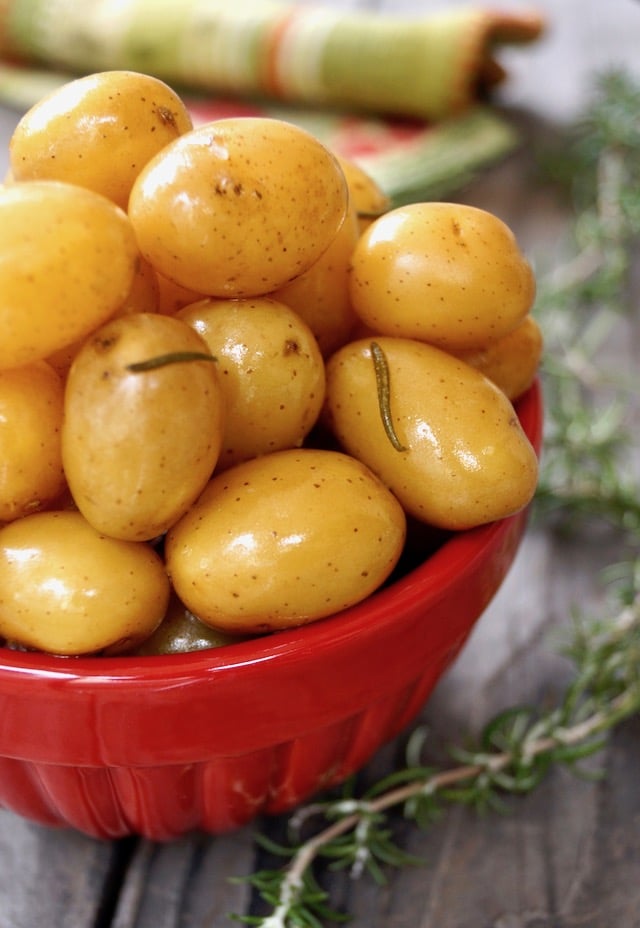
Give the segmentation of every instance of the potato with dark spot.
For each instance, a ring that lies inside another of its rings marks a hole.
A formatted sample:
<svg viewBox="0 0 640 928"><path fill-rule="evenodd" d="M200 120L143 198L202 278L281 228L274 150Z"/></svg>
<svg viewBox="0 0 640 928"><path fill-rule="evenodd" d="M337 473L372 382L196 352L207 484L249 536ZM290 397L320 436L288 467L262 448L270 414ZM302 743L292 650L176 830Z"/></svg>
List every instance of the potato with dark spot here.
<svg viewBox="0 0 640 928"><path fill-rule="evenodd" d="M103 194L125 210L133 182L146 163L167 144L192 128L192 121L184 102L167 84L152 76L125 70L98 72L65 83L30 108L17 125L10 142L10 164L14 180L52 179L72 182Z"/></svg>
<svg viewBox="0 0 640 928"><path fill-rule="evenodd" d="M336 157L314 136L293 124L268 117L238 117L218 120L195 128L167 146L146 165L133 186L128 208L142 252L160 274L185 288L210 296L235 297L266 295L306 271L329 246L343 221L348 205L348 186Z"/></svg>
<svg viewBox="0 0 640 928"><path fill-rule="evenodd" d="M161 534L188 509L206 484L218 460L224 424L224 400L214 360L204 340L186 322L155 314L138 313L119 317L96 331L85 343L73 361L66 383L62 446L63 465L72 497L85 518L99 531L118 539L134 541L152 540Z"/></svg>
<svg viewBox="0 0 640 928"><path fill-rule="evenodd" d="M373 340L361 339L340 349L327 363L327 391L323 419L346 451L369 466L400 500L408 514L421 521L447 530L462 530L509 516L529 504L535 490L538 470L536 454L520 424L513 407L502 391L480 372L438 348L413 340L380 336ZM376 354L382 357L383 371L375 361ZM381 383L389 388L380 392Z"/></svg>
<svg viewBox="0 0 640 928"><path fill-rule="evenodd" d="M323 404L325 385L324 362L316 340L306 323L289 307L272 299L257 297L252 299L226 300L209 299L197 302L179 311L175 317L189 324L206 342L218 362L219 380L225 399L226 412L223 441L217 466L218 470L262 454L300 446L316 422Z"/></svg>
<svg viewBox="0 0 640 928"><path fill-rule="evenodd" d="M456 203L420 202L393 209L374 221L363 234L354 251L350 276L350 291L353 308L366 326L379 334L417 339L446 349L474 349L502 336L517 326L530 309L535 295L534 275L510 228L495 215L479 208Z"/></svg>

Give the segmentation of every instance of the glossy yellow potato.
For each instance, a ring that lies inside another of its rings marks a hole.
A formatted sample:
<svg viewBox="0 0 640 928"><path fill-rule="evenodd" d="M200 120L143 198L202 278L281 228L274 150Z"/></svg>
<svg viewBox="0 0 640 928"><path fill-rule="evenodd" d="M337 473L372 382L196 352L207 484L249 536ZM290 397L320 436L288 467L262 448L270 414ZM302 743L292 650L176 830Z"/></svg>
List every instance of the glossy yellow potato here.
<svg viewBox="0 0 640 928"><path fill-rule="evenodd" d="M497 385L511 400L515 400L525 392L532 384L538 371L543 351L543 337L540 327L531 315L527 315L515 329L498 339L489 343L482 348L455 352L456 356L480 371Z"/></svg>
<svg viewBox="0 0 640 928"><path fill-rule="evenodd" d="M537 457L508 399L493 383L475 369L437 348L413 340L379 337L373 344L378 346L378 352L373 351L371 339L361 339L340 349L327 363L327 394L323 418L344 448L369 466L395 494L407 512L419 520L444 529L459 530L496 520L520 510L531 501L537 481ZM392 441L384 425L378 394L375 353L383 356L388 377L388 404Z"/></svg>
<svg viewBox="0 0 640 928"><path fill-rule="evenodd" d="M385 335L412 338L452 350L480 347L514 329L530 309L535 295L535 282L532 270L509 227L493 214L465 204L425 202L410 204L390 211L373 222L361 237L353 254L350 287L353 307L364 323L374 331Z"/></svg>
<svg viewBox="0 0 640 928"><path fill-rule="evenodd" d="M33 181L0 188L0 369L20 365L44 358L85 336L115 313L128 294L134 278L138 253L134 232L126 214L108 199L82 187L54 181Z"/></svg>
<svg viewBox="0 0 640 928"><path fill-rule="evenodd" d="M282 451L246 462L215 476L196 504L168 533L165 548L166 565L178 596L204 623L233 632L260 633L307 623L344 609L369 595L387 578L399 558L405 538L406 516L397 500L364 465L349 456L334 451L305 449Z"/></svg>
<svg viewBox="0 0 640 928"><path fill-rule="evenodd" d="M348 278L351 256L360 234L357 216L354 210L350 208L345 219L333 240L317 261L305 272L290 283L275 291L272 296L292 307L307 324L315 336L322 352L325 357L345 344L358 320L351 304Z"/></svg>
<svg viewBox="0 0 640 928"><path fill-rule="evenodd" d="M19 122L10 141L10 165L15 180L51 179L77 183L104 195L125 210L134 180L144 165L167 144L192 128L192 121L184 103L172 89L155 77L131 71L105 71L73 80L54 90L30 109Z"/></svg>
<svg viewBox="0 0 640 928"><path fill-rule="evenodd" d="M175 317L189 324L205 341L218 363L219 379L225 400L225 422L222 445L217 466L218 470L262 454L299 446L315 424L323 404L325 385L324 362L317 343L310 329L292 309L274 300L258 297L253 299L227 301L211 299L199 302L179 311Z"/></svg>
<svg viewBox="0 0 640 928"><path fill-rule="evenodd" d="M155 314L130 314L109 322L90 337L77 354L67 377L62 442L63 467L76 505L96 529L115 538L135 541L150 540L163 533L191 504L208 481L217 461L223 434L224 402L215 364L204 340L186 322ZM136 371L129 366L177 354L191 351L209 360L182 360Z"/></svg>
<svg viewBox="0 0 640 928"><path fill-rule="evenodd" d="M60 495L66 486L62 465L61 436L64 396L62 380L44 360L17 368L0 371L0 522L8 522L42 508Z"/></svg>
<svg viewBox="0 0 640 928"><path fill-rule="evenodd" d="M73 655L101 652L117 653L146 638L159 624L167 608L170 589L161 557L148 544L118 541L104 536L89 525L80 513L69 511L50 511L27 516L0 529L0 635L25 647L62 655Z"/></svg>
<svg viewBox="0 0 640 928"><path fill-rule="evenodd" d="M177 139L151 160L138 177L131 192L129 211L143 254L162 275L193 291L220 297L242 297L268 294L306 270L331 243L345 215L348 202L348 186L336 158L311 134L287 122L271 118L243 117L218 120L197 128Z"/></svg>

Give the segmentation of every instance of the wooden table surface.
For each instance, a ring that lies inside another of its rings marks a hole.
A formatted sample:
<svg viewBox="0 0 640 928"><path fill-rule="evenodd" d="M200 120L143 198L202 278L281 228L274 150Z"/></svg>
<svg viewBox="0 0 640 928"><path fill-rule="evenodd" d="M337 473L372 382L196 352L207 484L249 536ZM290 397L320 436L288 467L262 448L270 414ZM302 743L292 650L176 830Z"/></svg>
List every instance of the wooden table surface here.
<svg viewBox="0 0 640 928"><path fill-rule="evenodd" d="M598 761L607 777L597 781L575 779L564 771L555 772L530 796L508 802L509 814L481 817L458 807L427 832L399 824L402 843L425 861L424 866L391 873L386 887L334 875L329 881L333 902L348 909L356 928L640 928L640 718L618 729ZM230 924L227 914L249 912L248 888L228 880L252 871L257 861L251 827L225 837L192 836L163 846L135 838L109 843L28 823L0 809L0 928L218 928ZM554 636L574 606L595 610L603 594L596 574L616 556L608 546L587 537L564 542L543 528L531 528L505 585L483 617L464 652L421 713L435 747L482 724L493 713L515 703L548 699L561 687L568 669L554 647ZM571 118L586 99L596 70L615 64L640 70L640 2L627 0L531 0L550 22L546 37L533 48L506 50L501 59L511 74L497 99L522 129L524 145L460 192L460 199L495 211L512 226L526 251L540 264L548 264L555 241L570 220L551 192L531 182L534 143ZM408 11L458 5L454 2L341 2L332 5ZM20 114L0 108L0 176L4 173L6 141ZM387 746L369 765L367 777L386 772L397 762L396 744ZM640 332L638 318L624 363L637 365ZM277 835L282 822L259 823ZM526 8L524 3L504 0L505 9Z"/></svg>

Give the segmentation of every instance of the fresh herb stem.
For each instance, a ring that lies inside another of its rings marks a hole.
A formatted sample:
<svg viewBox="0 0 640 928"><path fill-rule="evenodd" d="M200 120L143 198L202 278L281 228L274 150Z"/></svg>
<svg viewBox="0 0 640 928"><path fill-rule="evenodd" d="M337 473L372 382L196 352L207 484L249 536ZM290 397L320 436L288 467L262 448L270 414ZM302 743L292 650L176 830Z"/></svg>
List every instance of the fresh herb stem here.
<svg viewBox="0 0 640 928"><path fill-rule="evenodd" d="M390 379L388 363L385 353L377 342L373 341L370 345L370 349L375 375L379 409L386 436L396 451L405 452L409 450L400 440L396 432L393 421L391 409Z"/></svg>
<svg viewBox="0 0 640 928"><path fill-rule="evenodd" d="M174 364L198 361L215 362L216 358L212 355L205 352L193 351L174 351L151 357L138 362L134 362L126 366L127 370L134 373L152 371Z"/></svg>

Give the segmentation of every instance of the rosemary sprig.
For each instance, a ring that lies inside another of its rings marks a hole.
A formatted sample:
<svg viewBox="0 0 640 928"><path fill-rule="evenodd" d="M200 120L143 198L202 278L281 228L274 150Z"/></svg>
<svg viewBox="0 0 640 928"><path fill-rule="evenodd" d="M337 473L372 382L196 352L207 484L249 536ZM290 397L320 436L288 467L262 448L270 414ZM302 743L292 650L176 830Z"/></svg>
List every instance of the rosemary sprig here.
<svg viewBox="0 0 640 928"><path fill-rule="evenodd" d="M631 538L640 534L640 497L637 473L633 475L628 417L633 396L637 396L638 380L623 379L616 370L602 365L603 349L619 338L634 310L630 273L640 236L640 129L636 115L640 110L640 87L622 73L614 72L600 77L592 105L575 128L569 143L546 160L546 167L551 176L567 182L575 205L574 256L542 277L536 312L545 335L546 349L543 368L546 402L545 452L538 490L538 513L547 523L571 527L583 517L597 517Z"/></svg>
<svg viewBox="0 0 640 928"><path fill-rule="evenodd" d="M378 883L385 880L383 867L398 867L418 862L394 843L388 812L401 807L405 817L423 828L440 818L450 805L469 805L479 810L501 808L504 794L524 794L536 788L552 766L562 765L579 771L581 761L603 748L606 732L640 710L640 588L635 589L631 604L622 599L619 610L605 622L579 623L567 652L575 664L575 676L557 706L543 714L530 707L512 707L492 719L484 729L475 748L451 748L454 766L441 770L415 764L417 729L407 749L407 766L374 785L359 799L346 792L341 797L303 806L289 820L291 844L283 847L261 837L257 838L270 853L288 858L288 863L281 869L263 870L245 878L272 908L270 916L235 916L239 921L268 928L292 928L296 926L320 926L325 921L341 921L344 915L329 908L327 893L319 886L313 874L313 864L320 858L330 859L330 869L348 868L355 879L367 871ZM325 824L309 837L302 837L306 826L315 820ZM640 560L635 573L640 578Z"/></svg>
<svg viewBox="0 0 640 928"><path fill-rule="evenodd" d="M591 106L546 166L547 175L569 188L576 212L571 257L543 277L536 309L547 343L544 370L547 435L535 511L545 526L569 530L586 518L599 520L637 551L640 534L640 481L633 471L626 419L636 387L601 365L601 354L628 322L633 310L629 274L640 231L640 87L624 74L612 73L599 77ZM289 820L289 844L282 846L259 836L258 840L270 853L288 860L281 868L260 871L245 878L271 910L266 916L234 916L238 921L268 928L318 928L330 921L344 921L348 916L333 910L313 871L320 857L333 869L348 868L355 878L365 873L384 882L386 869L414 862L394 841L391 814L396 809L417 826L426 827L456 803L490 809L502 806L504 794L523 794L536 788L551 768L562 764L580 772L582 760L601 749L610 730L640 710L640 559L633 553L628 561L608 567L614 595L609 616L599 621L577 620L567 654L575 666L572 680L555 706L544 713L528 707L511 707L488 722L474 748L453 747L452 766L441 770L421 764L421 730L417 730L408 741L406 764L356 798L349 783L341 796L303 806Z"/></svg>

